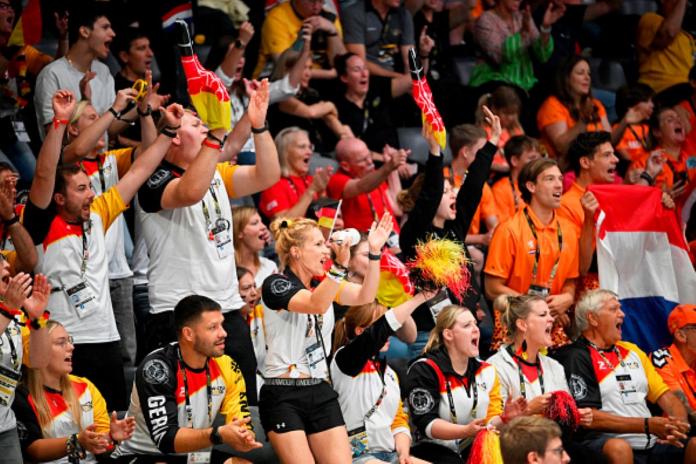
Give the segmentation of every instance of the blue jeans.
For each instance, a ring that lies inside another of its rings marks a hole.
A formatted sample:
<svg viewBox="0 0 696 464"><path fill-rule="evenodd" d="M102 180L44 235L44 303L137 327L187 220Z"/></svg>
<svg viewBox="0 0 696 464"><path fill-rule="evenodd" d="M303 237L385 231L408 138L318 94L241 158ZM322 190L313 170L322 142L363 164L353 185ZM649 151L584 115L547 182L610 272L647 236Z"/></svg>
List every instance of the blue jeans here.
<svg viewBox="0 0 696 464"><path fill-rule="evenodd" d="M420 356L429 338L430 332L426 331L418 331L416 340L412 344L408 345L408 356L410 360L412 360Z"/></svg>
<svg viewBox="0 0 696 464"><path fill-rule="evenodd" d="M383 462L391 464L398 464L399 460L398 456L396 452L374 451L373 452L369 452L356 458L351 462L354 464L361 464L366 463L372 460L377 459Z"/></svg>
<svg viewBox="0 0 696 464"><path fill-rule="evenodd" d="M0 160L8 163L13 166L20 176L19 189L30 187L36 167L36 158L28 144L15 140L14 142L10 142L0 145Z"/></svg>

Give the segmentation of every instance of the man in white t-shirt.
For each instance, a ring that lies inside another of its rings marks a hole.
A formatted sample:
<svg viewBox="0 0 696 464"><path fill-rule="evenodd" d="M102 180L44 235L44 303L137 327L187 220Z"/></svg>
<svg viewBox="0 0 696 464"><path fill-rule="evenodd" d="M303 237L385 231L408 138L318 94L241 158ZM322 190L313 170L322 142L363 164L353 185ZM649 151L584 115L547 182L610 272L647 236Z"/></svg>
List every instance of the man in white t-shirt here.
<svg viewBox="0 0 696 464"><path fill-rule="evenodd" d="M127 404L119 336L114 317L108 283L108 256L105 241L105 233L134 197L138 189L160 163L171 142L171 138L162 134L133 163L120 181L96 198L87 174L78 164L58 165L67 119L74 109L76 99L69 91L59 90L53 98L53 107L56 115L49 129L37 162L37 168L24 214L24 223L37 247L39 261L36 270L47 275L52 288L49 304L53 318L62 323L74 340L74 350L72 354L73 374L90 378L102 393L111 409L124 410ZM178 127L184 112L180 105L171 105L163 115L168 125ZM119 100L115 104L120 110L126 103Z"/></svg>
<svg viewBox="0 0 696 464"><path fill-rule="evenodd" d="M280 169L276 148L265 121L269 97L268 84L265 80L251 95L247 111L256 149L256 166L238 166L223 162L205 147L220 146L221 129L208 130L200 119L192 113L186 113L163 162L138 192L139 215L142 220L142 231L150 258L148 277L150 313L146 326L146 338L149 351L176 340L173 310L178 301L192 293L205 296L219 302L225 317L225 330L228 334L225 352L239 364L246 382L250 404L256 404L255 370L256 362L248 326L238 310L245 304L239 294L232 238L232 217L229 198L245 196L268 188L280 178ZM234 137L240 136L245 140L248 135L235 130Z"/></svg>
<svg viewBox="0 0 696 464"><path fill-rule="evenodd" d="M89 99L99 115L102 114L110 108L115 98L114 81L108 67L99 60L108 57L109 47L115 35L103 6L99 6L99 2L81 2L79 7L70 12L69 32L70 48L65 56L50 63L38 75L35 88L34 101L39 129L43 137L54 115L52 107L52 97L58 89L70 90L79 99ZM119 115L109 128L109 134L113 136L128 127L127 121L138 118L134 109L127 114Z"/></svg>

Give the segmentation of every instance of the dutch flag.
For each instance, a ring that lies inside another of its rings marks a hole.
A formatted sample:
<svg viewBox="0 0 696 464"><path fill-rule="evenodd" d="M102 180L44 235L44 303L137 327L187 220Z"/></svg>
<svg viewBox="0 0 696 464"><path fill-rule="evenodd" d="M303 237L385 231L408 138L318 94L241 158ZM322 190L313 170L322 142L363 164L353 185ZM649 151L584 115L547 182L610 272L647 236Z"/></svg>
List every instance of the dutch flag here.
<svg viewBox="0 0 696 464"><path fill-rule="evenodd" d="M671 341L666 322L669 312L678 304L696 304L696 273L691 261L686 240L675 212L663 206L661 200L662 192L657 188L638 186L594 185L589 187L596 197L600 206L596 218L597 244L597 257L600 287L616 292L619 296L625 316L622 339L636 343L647 352L669 345Z"/></svg>

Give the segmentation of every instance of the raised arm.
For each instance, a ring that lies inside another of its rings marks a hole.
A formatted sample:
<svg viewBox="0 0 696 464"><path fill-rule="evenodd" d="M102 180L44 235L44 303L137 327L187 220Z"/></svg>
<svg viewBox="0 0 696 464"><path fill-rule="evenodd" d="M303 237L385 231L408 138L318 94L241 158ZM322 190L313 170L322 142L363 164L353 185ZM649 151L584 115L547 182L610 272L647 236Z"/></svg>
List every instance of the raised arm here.
<svg viewBox="0 0 696 464"><path fill-rule="evenodd" d="M664 49L671 44L674 39L681 30L686 8L686 0L678 0L673 4L672 8L662 22L656 33L650 46L651 49L658 50Z"/></svg>
<svg viewBox="0 0 696 464"><path fill-rule="evenodd" d="M29 195L30 201L40 209L46 209L50 204L54 188L56 171L61 155L63 137L68 123L76 105L76 99L70 91L60 90L54 94L52 101L54 115L54 123L48 125L47 133L38 155L36 168Z"/></svg>
<svg viewBox="0 0 696 464"><path fill-rule="evenodd" d="M340 295L340 303L350 306L356 306L373 302L376 296L380 278L380 259L371 259L364 277L362 284L347 283ZM393 222L392 217L389 213L385 213L380 220L379 223L373 222L368 235L369 253L372 255L381 256L382 250L393 228Z"/></svg>
<svg viewBox="0 0 696 464"><path fill-rule="evenodd" d="M273 139L267 127L266 117L269 101L268 79L263 79L256 90L252 91L247 112L253 133L256 152L256 166L240 166L234 171L233 178L235 188L234 195L239 197L259 192L271 186L280 179L280 170L278 153Z"/></svg>
<svg viewBox="0 0 696 464"><path fill-rule="evenodd" d="M163 133L159 135L155 142L140 155L135 160L130 168L115 186L124 202L129 203L133 198L143 183L149 178L160 163L167 152L172 142L172 138ZM171 127L176 127L181 125L181 121L184 115L184 108L177 104L171 104L163 114L166 124Z"/></svg>
<svg viewBox="0 0 696 464"><path fill-rule="evenodd" d="M418 240L425 239L427 225L431 224L436 213L444 192L444 179L442 158L440 147L427 125L423 131L424 137L429 142L430 153L426 164L422 188L417 198L413 209L409 212L407 222L403 225L400 235L400 246L405 256L410 258L414 253L414 248Z"/></svg>
<svg viewBox="0 0 696 464"><path fill-rule="evenodd" d="M305 216L309 207L313 200L315 194L320 194L325 191L327 185L333 171L331 167L327 167L325 168L317 168L314 173L311 184L308 187L303 193L295 204L286 210L279 211L273 215L273 218L278 217L285 217L292 218Z"/></svg>
<svg viewBox="0 0 696 464"><path fill-rule="evenodd" d="M220 70L228 77L234 76L240 61L244 56L245 50L255 33L253 25L249 22L245 21L240 26L237 40L229 45L224 58L220 66Z"/></svg>
<svg viewBox="0 0 696 464"><path fill-rule="evenodd" d="M375 189L385 181L391 172L406 162L407 154L405 150L398 150L392 155L393 148L387 145L383 151L384 163L379 169L376 169L359 179L352 179L347 182L342 193L343 199L349 199L364 193L368 193Z"/></svg>
<svg viewBox="0 0 696 464"><path fill-rule="evenodd" d="M100 137L105 133L116 118L114 113L118 114L126 108L129 102L135 102L136 91L131 88L126 88L118 91L116 98L110 110L106 112L96 121L81 131L77 138L64 148L63 155L63 162L67 164L78 162L92 151L96 145Z"/></svg>
<svg viewBox="0 0 696 464"><path fill-rule="evenodd" d="M343 373L352 376L358 375L367 361L373 356L377 355L392 334L402 326L416 308L434 296L420 293L404 303L390 310L359 335L348 342L343 348L336 352L335 357L336 364Z"/></svg>
<svg viewBox="0 0 696 464"><path fill-rule="evenodd" d="M498 149L497 145L502 131L500 124L500 119L485 106L482 107L485 121L491 128L491 138L476 154L475 159L471 165L465 180L458 193L456 202L457 216L455 220L446 222L446 227L453 231L460 241L464 241L474 215L481 200L484 184L489 177L490 169L494 155Z"/></svg>

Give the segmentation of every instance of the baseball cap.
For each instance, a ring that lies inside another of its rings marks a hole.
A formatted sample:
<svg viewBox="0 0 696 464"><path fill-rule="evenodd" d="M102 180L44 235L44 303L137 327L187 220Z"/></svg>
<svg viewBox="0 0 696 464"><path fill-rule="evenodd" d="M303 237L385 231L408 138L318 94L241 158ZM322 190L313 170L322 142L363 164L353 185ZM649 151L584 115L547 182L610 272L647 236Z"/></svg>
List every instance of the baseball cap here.
<svg viewBox="0 0 696 464"><path fill-rule="evenodd" d="M696 305L687 304L683 304L676 307L670 314L667 321L669 330L672 335L677 330L691 324L696 325Z"/></svg>

